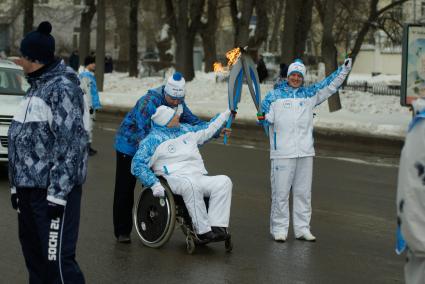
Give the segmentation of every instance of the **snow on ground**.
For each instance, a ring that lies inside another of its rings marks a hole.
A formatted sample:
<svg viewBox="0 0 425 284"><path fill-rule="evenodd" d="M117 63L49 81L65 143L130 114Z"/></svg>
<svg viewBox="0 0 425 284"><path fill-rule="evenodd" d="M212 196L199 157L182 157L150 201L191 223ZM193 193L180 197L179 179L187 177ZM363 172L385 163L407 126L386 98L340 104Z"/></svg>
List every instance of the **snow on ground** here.
<svg viewBox="0 0 425 284"><path fill-rule="evenodd" d="M411 113L404 107L400 107L400 98L395 96L382 96L369 93L353 91L344 91L340 93L342 109L336 112L330 113L326 101L316 109L316 115L314 120L315 126L325 130L344 132L350 132L375 136L382 136L401 140L405 135L408 124L411 118ZM164 83L165 79L161 77L129 78L126 73L105 74L104 92L100 95L102 105L106 108L128 109L134 106L137 100L146 93L148 89L157 87ZM195 79L186 84L186 101L191 110L199 116L210 117L227 108L227 82L216 82L214 73L197 72ZM238 107L237 119L254 123L256 119L256 110L246 85L244 85L241 101ZM369 81L386 83L395 80L398 76L380 76L371 77L361 74L351 74L349 79L358 78ZM272 88L272 84L265 84L261 87L262 97ZM377 77L382 77L378 81Z"/></svg>

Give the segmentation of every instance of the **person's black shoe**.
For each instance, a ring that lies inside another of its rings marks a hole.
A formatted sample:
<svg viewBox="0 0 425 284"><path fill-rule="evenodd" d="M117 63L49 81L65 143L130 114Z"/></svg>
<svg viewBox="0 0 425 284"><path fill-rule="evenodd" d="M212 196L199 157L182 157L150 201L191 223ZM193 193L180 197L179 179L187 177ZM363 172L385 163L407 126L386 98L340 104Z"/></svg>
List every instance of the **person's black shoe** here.
<svg viewBox="0 0 425 284"><path fill-rule="evenodd" d="M197 234L197 238L199 239L199 243L201 244L205 244L214 241L215 237L215 234L211 231L209 231L203 234Z"/></svg>
<svg viewBox="0 0 425 284"><path fill-rule="evenodd" d="M117 238L117 242L120 243L131 243L131 239L129 235L119 235Z"/></svg>
<svg viewBox="0 0 425 284"><path fill-rule="evenodd" d="M230 234L227 229L228 228L222 227L211 227L212 231L215 235L214 242L218 242L227 240L230 236Z"/></svg>

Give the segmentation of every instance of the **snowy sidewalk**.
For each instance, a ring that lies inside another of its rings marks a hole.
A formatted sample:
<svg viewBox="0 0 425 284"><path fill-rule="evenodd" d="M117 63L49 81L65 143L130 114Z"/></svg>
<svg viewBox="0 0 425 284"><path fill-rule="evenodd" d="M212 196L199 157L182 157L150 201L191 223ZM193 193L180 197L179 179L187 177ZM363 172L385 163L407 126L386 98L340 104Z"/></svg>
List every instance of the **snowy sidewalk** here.
<svg viewBox="0 0 425 284"><path fill-rule="evenodd" d="M380 137L388 139L403 140L405 136L408 124L411 118L411 114L406 107L400 107L400 98L393 96L381 96L363 92L345 91L340 93L342 109L336 112L330 113L327 102L322 103L316 110L316 115L314 121L315 127L323 131L335 132L366 136ZM129 78L126 73L105 74L105 82L104 91L100 96L102 104L105 110L120 110L125 111L133 107L138 99L145 94L148 89L157 87L164 83L164 79L159 77L135 78ZM208 73L198 72L195 79L186 85L186 101L189 107L196 115L204 117L211 117L227 108L227 83L223 82L215 83L215 73ZM256 110L246 85L244 85L241 101L238 107L237 121L256 124ZM261 85L262 98L268 91L272 89L272 85Z"/></svg>

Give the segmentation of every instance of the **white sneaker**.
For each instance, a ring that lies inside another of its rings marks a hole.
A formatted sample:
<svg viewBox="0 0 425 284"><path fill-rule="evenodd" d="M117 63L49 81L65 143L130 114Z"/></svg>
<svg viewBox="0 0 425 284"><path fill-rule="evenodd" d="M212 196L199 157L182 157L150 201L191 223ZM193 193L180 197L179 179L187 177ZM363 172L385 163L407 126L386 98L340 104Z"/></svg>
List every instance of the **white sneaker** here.
<svg viewBox="0 0 425 284"><path fill-rule="evenodd" d="M308 232L307 232L300 236L295 239L300 240L306 241L313 242L317 241L316 240L316 237L314 235L313 236L309 230Z"/></svg>
<svg viewBox="0 0 425 284"><path fill-rule="evenodd" d="M287 238L288 237L284 234L274 234L273 237L275 241L280 242L285 242Z"/></svg>

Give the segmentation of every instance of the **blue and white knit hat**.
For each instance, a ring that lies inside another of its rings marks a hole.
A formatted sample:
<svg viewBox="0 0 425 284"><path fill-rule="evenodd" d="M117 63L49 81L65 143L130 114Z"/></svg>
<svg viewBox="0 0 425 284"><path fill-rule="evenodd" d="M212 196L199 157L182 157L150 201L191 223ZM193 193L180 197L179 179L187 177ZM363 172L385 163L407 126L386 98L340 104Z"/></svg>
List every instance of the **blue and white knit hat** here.
<svg viewBox="0 0 425 284"><path fill-rule="evenodd" d="M165 93L171 97L176 99L180 99L184 98L185 94L185 80L180 72L176 72L168 79L164 89Z"/></svg>
<svg viewBox="0 0 425 284"><path fill-rule="evenodd" d="M293 63L289 65L287 74L288 78L292 73L296 72L299 73L304 79L306 72L306 68L301 59L296 59Z"/></svg>
<svg viewBox="0 0 425 284"><path fill-rule="evenodd" d="M157 108L155 113L152 115L151 120L156 124L160 126L167 126L168 124L176 114L176 110L175 110L172 108L162 105Z"/></svg>

